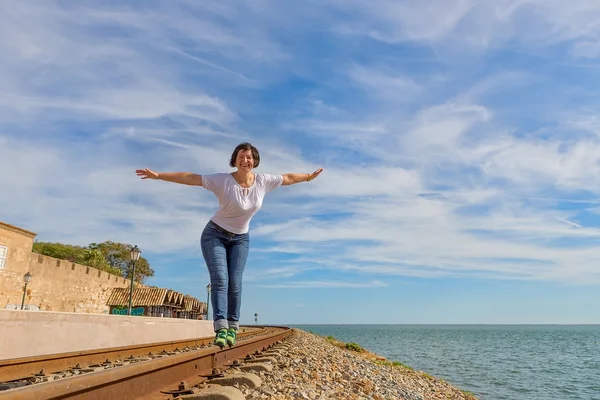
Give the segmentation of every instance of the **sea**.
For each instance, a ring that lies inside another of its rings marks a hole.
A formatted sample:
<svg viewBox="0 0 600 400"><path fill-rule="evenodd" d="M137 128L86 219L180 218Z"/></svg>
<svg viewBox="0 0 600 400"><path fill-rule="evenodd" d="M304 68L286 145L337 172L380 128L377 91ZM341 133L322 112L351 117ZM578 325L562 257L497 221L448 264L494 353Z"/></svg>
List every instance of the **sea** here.
<svg viewBox="0 0 600 400"><path fill-rule="evenodd" d="M460 389L471 392L481 400L600 400L600 325L295 325L294 327L323 336L332 336L343 342L353 342L392 361L398 361L413 368L445 380Z"/></svg>

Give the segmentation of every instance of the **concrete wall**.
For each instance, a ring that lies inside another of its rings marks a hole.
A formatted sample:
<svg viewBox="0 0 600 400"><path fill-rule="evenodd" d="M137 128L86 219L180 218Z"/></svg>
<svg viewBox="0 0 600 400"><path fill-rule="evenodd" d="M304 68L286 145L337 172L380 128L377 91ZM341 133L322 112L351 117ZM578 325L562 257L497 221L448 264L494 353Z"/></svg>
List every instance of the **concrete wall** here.
<svg viewBox="0 0 600 400"><path fill-rule="evenodd" d="M0 359L6 359L112 347L167 341L191 339L202 337L210 337L214 335L212 321L203 321L171 318L137 317L94 314L85 314L0 310Z"/></svg>
<svg viewBox="0 0 600 400"><path fill-rule="evenodd" d="M8 247L8 256L4 268L0 270L0 309L21 304L24 286L23 275L28 271L33 275L27 287L25 304L46 311L56 311L90 313L108 313L109 308L106 302L113 287L129 287L129 282L123 278L103 272L93 268L50 257L32 253L33 239L35 234L0 222L0 243Z"/></svg>

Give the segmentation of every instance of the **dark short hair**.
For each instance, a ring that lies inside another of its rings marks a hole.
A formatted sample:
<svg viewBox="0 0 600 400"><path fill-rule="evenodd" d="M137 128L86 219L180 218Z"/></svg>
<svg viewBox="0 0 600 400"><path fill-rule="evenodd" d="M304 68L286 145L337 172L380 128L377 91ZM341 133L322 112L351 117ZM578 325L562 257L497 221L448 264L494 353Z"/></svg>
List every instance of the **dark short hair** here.
<svg viewBox="0 0 600 400"><path fill-rule="evenodd" d="M230 162L230 167L235 167L236 159L239 151L244 150L249 150L252 152L252 156L254 161L254 168L258 167L260 163L260 155L258 149L248 142L245 142L238 145L234 150L231 157Z"/></svg>

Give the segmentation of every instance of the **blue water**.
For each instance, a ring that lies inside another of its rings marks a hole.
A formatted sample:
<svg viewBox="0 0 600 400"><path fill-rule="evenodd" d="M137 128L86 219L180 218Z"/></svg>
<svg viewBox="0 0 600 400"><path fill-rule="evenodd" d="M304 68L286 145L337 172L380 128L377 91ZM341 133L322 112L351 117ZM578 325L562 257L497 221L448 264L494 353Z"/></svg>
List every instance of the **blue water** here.
<svg viewBox="0 0 600 400"><path fill-rule="evenodd" d="M298 325L297 328L324 336L332 336L344 342L354 342L371 351L394 361L399 361L413 368L446 380L458 388L472 392L481 400L600 400L600 325L565 326L561 325Z"/></svg>

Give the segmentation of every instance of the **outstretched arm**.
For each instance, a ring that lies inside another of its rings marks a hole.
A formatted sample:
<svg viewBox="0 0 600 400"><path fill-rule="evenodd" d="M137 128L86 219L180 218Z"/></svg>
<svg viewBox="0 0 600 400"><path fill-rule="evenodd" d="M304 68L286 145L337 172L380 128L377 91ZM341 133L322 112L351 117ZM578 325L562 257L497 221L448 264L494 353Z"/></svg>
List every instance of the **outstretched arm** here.
<svg viewBox="0 0 600 400"><path fill-rule="evenodd" d="M320 168L311 174L286 174L282 175L283 179L282 185L290 185L302 182L307 182L312 180L319 176L324 169Z"/></svg>
<svg viewBox="0 0 600 400"><path fill-rule="evenodd" d="M155 172L147 168L142 170L136 170L136 174L142 178L140 179L149 179L162 180L181 184L197 186L202 186L202 179L201 175L196 174L188 172Z"/></svg>

